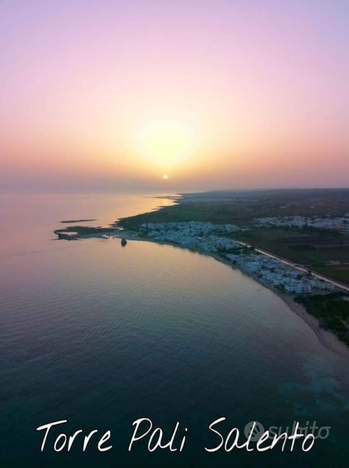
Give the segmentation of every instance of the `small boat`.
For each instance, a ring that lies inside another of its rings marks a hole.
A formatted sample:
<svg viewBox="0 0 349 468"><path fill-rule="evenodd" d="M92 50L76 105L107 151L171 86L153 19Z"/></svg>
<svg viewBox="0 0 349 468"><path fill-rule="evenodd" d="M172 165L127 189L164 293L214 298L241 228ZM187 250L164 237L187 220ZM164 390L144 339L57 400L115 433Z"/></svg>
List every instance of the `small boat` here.
<svg viewBox="0 0 349 468"><path fill-rule="evenodd" d="M122 246L126 246L127 242L128 241L124 238L122 238L121 243Z"/></svg>

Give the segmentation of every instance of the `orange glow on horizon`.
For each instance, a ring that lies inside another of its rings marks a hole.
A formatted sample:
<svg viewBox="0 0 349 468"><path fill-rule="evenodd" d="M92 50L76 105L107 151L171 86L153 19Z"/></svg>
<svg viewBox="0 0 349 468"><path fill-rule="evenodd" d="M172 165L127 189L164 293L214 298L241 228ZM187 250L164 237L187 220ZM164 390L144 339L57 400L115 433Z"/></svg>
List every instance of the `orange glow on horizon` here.
<svg viewBox="0 0 349 468"><path fill-rule="evenodd" d="M228 2L220 0L203 5L199 0L171 2L165 8L160 0L149 2L107 2L104 9L95 1L76 0L82 7L75 10L61 2L37 2L37 9L32 9L23 1L14 9L9 2L0 2L0 18L4 18L0 129L0 182L47 181L86 187L98 178L98 186L161 187L161 175L170 174L169 187L177 182L190 188L243 188L283 186L346 186L349 169L348 96L349 68L345 61L349 36L349 28L341 28L344 13L335 1L314 7L298 2L273 2L262 9L248 7L244 1ZM292 17L297 19L296 35Z"/></svg>

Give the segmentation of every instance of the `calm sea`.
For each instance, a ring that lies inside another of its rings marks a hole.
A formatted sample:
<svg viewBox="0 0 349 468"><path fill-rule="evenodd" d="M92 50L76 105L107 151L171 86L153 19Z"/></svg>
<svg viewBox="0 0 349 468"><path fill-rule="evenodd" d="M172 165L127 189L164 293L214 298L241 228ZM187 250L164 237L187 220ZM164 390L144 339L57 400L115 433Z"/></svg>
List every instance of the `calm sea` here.
<svg viewBox="0 0 349 468"><path fill-rule="evenodd" d="M347 466L349 461L349 362L324 348L310 328L278 297L241 273L206 256L173 247L143 242L130 242L122 249L120 242L94 239L75 242L56 241L53 232L64 219L98 218L94 225L110 223L121 217L144 212L169 201L138 196L86 194L72 195L0 195L0 467L68 467L181 466L185 467L218 466L305 466L332 467ZM241 443L245 441L244 426L251 421L259 421L266 429L272 426L285 430L299 420L302 426L329 426L329 438L316 440L314 448L307 453L278 450L258 454L241 451L206 453L204 447L215 447L221 439L207 428L209 423L224 416L227 420L216 428L225 436L233 426L242 432ZM178 445L187 427L187 439L182 453L165 451L148 453L146 439L136 443L131 453L127 449L133 431L132 422L141 417L149 418L164 431L164 443L169 441L176 422L180 422ZM79 437L70 453L52 451L53 440L62 432L71 433L78 429L112 431L113 450L100 454L92 443L83 454ZM69 422L49 435L44 453L39 452L43 434L36 431L36 427L51 422L65 419Z"/></svg>

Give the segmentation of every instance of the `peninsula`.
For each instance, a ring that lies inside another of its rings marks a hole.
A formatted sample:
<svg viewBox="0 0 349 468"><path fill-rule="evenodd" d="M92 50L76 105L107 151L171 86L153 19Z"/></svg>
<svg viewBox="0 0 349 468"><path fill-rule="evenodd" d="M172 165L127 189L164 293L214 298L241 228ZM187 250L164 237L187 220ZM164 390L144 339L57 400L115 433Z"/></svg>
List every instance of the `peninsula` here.
<svg viewBox="0 0 349 468"><path fill-rule="evenodd" d="M115 238L126 237L132 240L143 240L174 245L207 254L242 271L276 292L317 331L321 329L332 332L326 340L329 344L334 334L349 347L349 190L343 189L310 190L277 190L242 192L230 191L185 194L175 198L173 206L161 207L156 211L120 219L110 227L73 226L55 231L59 238L76 240L90 237Z"/></svg>

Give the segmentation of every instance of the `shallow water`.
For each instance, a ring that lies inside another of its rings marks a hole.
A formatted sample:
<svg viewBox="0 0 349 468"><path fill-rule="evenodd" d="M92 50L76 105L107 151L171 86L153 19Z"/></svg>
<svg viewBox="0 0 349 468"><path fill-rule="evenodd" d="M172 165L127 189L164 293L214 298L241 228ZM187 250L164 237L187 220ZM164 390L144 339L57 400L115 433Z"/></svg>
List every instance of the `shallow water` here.
<svg viewBox="0 0 349 468"><path fill-rule="evenodd" d="M123 249L119 242L94 239L76 242L54 241L53 230L58 228L60 219L98 218L94 225L111 223L120 217L147 211L162 203L161 200L137 196L84 194L80 195L62 195L0 196L1 235L0 254L0 336L1 466L178 466L295 466L344 466L348 460L349 373L347 361L324 348L313 332L279 297L241 273L206 256L173 247L143 242L130 242ZM259 454L242 451L206 453L203 448L218 445L219 437L208 430L208 424L221 417L228 418L221 431L227 434L232 426L242 430L249 421L258 420L266 428L276 426L286 430L294 421L331 427L329 438L318 439L310 453L275 451ZM80 446L67 453L53 453L50 437L44 453L39 453L43 435L34 429L40 425L67 418L69 430L111 429L113 450L100 454L92 446L83 454ZM145 442L138 442L130 454L127 449L132 432L132 422L139 417L150 417L154 424L163 428L168 440L176 422L189 429L183 453L148 453Z"/></svg>

